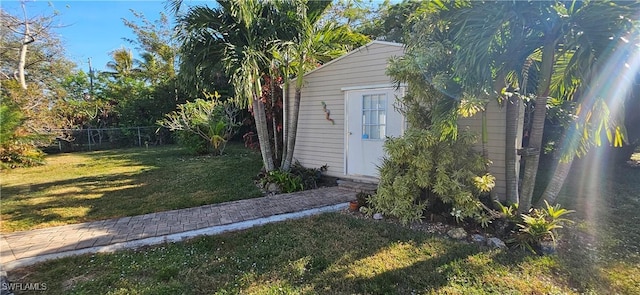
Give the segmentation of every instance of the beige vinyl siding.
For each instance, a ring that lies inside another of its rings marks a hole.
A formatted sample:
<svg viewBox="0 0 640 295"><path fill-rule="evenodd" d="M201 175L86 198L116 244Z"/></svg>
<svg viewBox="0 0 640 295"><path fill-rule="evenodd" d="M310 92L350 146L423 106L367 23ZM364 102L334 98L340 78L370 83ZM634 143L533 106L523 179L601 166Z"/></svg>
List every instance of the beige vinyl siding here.
<svg viewBox="0 0 640 295"><path fill-rule="evenodd" d="M496 177L496 186L494 190L498 197L503 200L506 196L506 185L505 178L506 167L505 163L506 125L506 109L501 108L496 101L491 101L487 107L487 125L488 141L487 146L489 154L489 158L492 162L489 170L492 175ZM482 129L482 121L481 114L477 114L470 118L461 118L458 122L459 127L469 127L470 130L478 134L478 143L477 147L480 152L482 144L480 136Z"/></svg>
<svg viewBox="0 0 640 295"><path fill-rule="evenodd" d="M402 56L404 47L374 41L366 46L352 52L305 75L305 82L302 92L298 126L298 135L294 154L294 158L306 167L319 167L325 165L329 166L326 174L337 177L345 177L344 171L345 143L345 92L340 89L347 87L363 87L377 85L392 85L391 79L385 74L389 59L393 56ZM325 102L331 113L330 118L334 120L335 125L326 120L321 102ZM293 88L288 93L293 97Z"/></svg>

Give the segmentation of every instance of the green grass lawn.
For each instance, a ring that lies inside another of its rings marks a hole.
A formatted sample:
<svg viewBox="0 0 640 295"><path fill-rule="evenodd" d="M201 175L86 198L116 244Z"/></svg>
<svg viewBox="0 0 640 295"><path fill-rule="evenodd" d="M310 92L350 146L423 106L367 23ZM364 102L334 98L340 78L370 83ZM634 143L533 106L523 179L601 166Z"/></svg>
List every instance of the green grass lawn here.
<svg viewBox="0 0 640 295"><path fill-rule="evenodd" d="M225 155L218 157L189 155L177 146L111 150L82 153L62 154L47 156L47 165L36 167L1 171L1 232L9 232L69 224L170 210L256 197L261 195L252 181L262 167L259 153L246 149L240 144L229 144Z"/></svg>
<svg viewBox="0 0 640 295"><path fill-rule="evenodd" d="M391 222L362 219L345 214L332 213L304 219L267 225L238 232L110 254L85 255L57 260L8 272L12 282L47 283L47 294L335 294L640 294L640 169L622 168L610 171L587 165L577 165L560 198L562 205L578 211L571 217L578 222L560 233L562 239L556 255L539 256L517 250L493 250L408 229Z"/></svg>
<svg viewBox="0 0 640 295"><path fill-rule="evenodd" d="M11 277L20 278L24 281L47 283L47 294L299 294L397 294L426 293L470 294L494 293L499 294L547 294L572 293L565 279L567 275L554 258L534 256L523 257L507 251L486 249L414 231L389 223L358 219L344 214L332 213L305 219L285 222L218 236L198 238L190 241L110 254L99 254L63 259L12 272Z"/></svg>
<svg viewBox="0 0 640 295"><path fill-rule="evenodd" d="M578 212L573 215L578 222L573 226L573 231L564 231L565 238L558 262L570 270L568 279L584 290L595 290L602 294L640 294L640 168L620 167L613 169L606 169L600 166L587 163L578 163L574 167L559 199L559 203ZM635 160L640 160L640 153L634 155Z"/></svg>

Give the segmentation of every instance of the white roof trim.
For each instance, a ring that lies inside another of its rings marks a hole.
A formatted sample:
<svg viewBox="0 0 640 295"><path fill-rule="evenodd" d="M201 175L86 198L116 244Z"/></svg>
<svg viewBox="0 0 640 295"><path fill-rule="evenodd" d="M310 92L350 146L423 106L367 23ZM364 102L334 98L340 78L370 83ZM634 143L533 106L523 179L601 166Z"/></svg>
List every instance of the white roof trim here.
<svg viewBox="0 0 640 295"><path fill-rule="evenodd" d="M374 40L368 44L378 44L394 46L399 47L404 47L405 45L401 43L392 42L388 41L376 40Z"/></svg>
<svg viewBox="0 0 640 295"><path fill-rule="evenodd" d="M360 86L342 87L341 90L342 91L365 90L372 89L393 89L398 88L398 86L398 84L380 84L376 85L366 85ZM407 87L407 83L400 83L399 87Z"/></svg>
<svg viewBox="0 0 640 295"><path fill-rule="evenodd" d="M367 44L360 47L349 52L318 67L304 74L303 76L306 76L314 72L334 63L355 53L359 52L364 49L374 44L378 44L390 46L402 47L406 46L404 44L385 41L373 40Z"/></svg>

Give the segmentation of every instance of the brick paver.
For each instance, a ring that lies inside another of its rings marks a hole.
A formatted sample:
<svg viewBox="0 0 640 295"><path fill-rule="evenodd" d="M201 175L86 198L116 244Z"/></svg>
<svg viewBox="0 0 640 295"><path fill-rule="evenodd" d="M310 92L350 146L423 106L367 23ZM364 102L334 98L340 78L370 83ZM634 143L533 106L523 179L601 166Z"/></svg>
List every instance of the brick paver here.
<svg viewBox="0 0 640 295"><path fill-rule="evenodd" d="M331 187L288 194L277 195L184 209L135 216L48 228L2 234L0 236L0 263L3 264L21 259L99 246L103 246L152 237L161 237L167 235L234 223L339 204L355 199L356 192L336 187Z"/></svg>

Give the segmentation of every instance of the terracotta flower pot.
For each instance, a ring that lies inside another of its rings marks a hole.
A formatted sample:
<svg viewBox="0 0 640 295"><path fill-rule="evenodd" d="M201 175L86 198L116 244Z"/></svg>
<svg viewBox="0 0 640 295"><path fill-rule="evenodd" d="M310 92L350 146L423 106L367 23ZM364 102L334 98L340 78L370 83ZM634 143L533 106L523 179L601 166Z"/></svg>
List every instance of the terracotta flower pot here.
<svg viewBox="0 0 640 295"><path fill-rule="evenodd" d="M355 212L358 211L359 207L360 207L358 202L356 201L350 201L349 205L349 209L351 212Z"/></svg>

